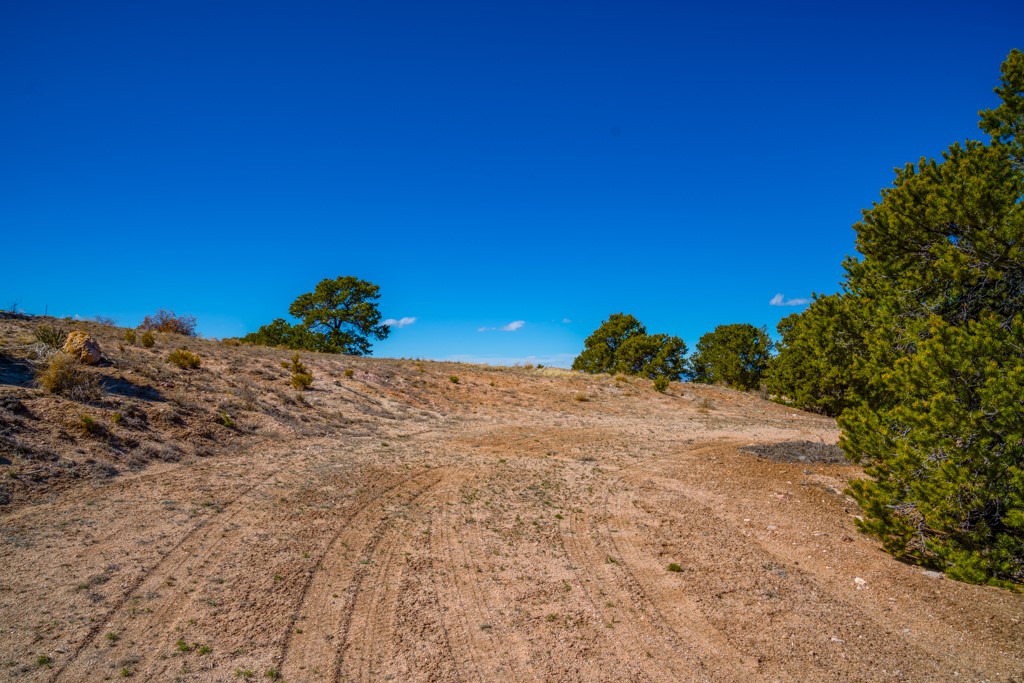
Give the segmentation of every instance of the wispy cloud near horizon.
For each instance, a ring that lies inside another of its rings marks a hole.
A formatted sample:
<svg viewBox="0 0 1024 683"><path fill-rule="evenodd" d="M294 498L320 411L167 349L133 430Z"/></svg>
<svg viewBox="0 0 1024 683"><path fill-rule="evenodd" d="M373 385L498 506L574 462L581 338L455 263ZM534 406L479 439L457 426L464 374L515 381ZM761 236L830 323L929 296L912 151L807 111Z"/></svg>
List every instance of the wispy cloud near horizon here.
<svg viewBox="0 0 1024 683"><path fill-rule="evenodd" d="M382 324L392 327L400 328L414 324L418 319L415 317L403 317L399 319L391 318L384 320Z"/></svg>
<svg viewBox="0 0 1024 683"><path fill-rule="evenodd" d="M782 293L778 293L769 301L769 305L774 306L802 306L810 303L810 299L806 298L798 298L786 299Z"/></svg>
<svg viewBox="0 0 1024 683"><path fill-rule="evenodd" d="M478 332L498 331L505 332L514 332L522 328L526 323L522 320L518 320L510 322L506 325L499 327L482 327L478 328Z"/></svg>

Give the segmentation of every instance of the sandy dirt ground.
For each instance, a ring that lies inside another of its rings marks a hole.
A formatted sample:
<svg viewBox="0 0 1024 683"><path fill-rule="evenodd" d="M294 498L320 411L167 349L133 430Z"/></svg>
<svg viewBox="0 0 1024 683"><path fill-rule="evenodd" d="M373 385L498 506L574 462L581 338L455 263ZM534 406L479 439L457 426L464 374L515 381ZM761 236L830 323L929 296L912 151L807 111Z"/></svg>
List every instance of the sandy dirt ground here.
<svg viewBox="0 0 1024 683"><path fill-rule="evenodd" d="M271 421L272 409L235 412L240 429L174 461L157 460L104 477L81 477L20 490L0 512L0 680L25 681L442 681L1024 681L1024 596L995 588L965 585L896 561L854 528L857 506L842 490L859 468L818 458L807 444L835 444L835 422L725 389L677 384L661 395L647 381L534 369L501 369L412 361L332 358L308 355L317 382L293 409L310 417ZM206 359L202 372L228 383L240 364L275 366L284 352L222 349L212 342L193 342ZM21 417L21 443L45 437L45 424L58 422L61 406L10 379L1 389L41 417L36 427ZM167 410L151 397L135 397L141 410ZM779 443L768 459L746 449ZM76 436L63 459L88 450ZM26 465L9 453L2 467Z"/></svg>

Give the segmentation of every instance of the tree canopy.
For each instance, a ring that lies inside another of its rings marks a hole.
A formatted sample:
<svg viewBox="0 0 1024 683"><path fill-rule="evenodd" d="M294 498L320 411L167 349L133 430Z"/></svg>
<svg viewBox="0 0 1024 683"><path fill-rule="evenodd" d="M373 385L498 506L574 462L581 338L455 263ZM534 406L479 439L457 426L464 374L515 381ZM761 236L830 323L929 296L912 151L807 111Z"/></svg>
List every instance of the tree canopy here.
<svg viewBox="0 0 1024 683"><path fill-rule="evenodd" d="M839 415L841 445L849 458L864 465L868 478L854 480L849 488L864 512L859 528L879 538L887 551L906 559L945 570L951 578L1009 586L1024 586L1024 235L1024 54L1014 49L1002 67L1001 106L980 112L980 126L991 140L951 144L939 160L925 159L897 170L895 181L856 225L858 258L847 258L842 293L818 299L802 314L779 325L784 340L769 377L769 386L800 405Z"/></svg>
<svg viewBox="0 0 1024 683"><path fill-rule="evenodd" d="M609 316L585 341L584 351L573 361L572 369L592 373L615 372L652 378L663 377L676 382L687 373L686 345L681 338L664 334L648 335L645 326L632 315L617 313Z"/></svg>
<svg viewBox="0 0 1024 683"><path fill-rule="evenodd" d="M720 383L741 389L757 388L770 360L773 344L765 330L746 323L719 326L701 337L690 360L691 370L694 381L705 383Z"/></svg>
<svg viewBox="0 0 1024 683"><path fill-rule="evenodd" d="M379 286L352 276L341 276L334 279L325 279L319 282L313 291L299 295L289 308L289 313L301 322L293 325L280 318L243 338L244 342L298 349L353 355L365 355L371 352L371 339L385 340L391 331L388 326L380 324L381 315L378 309Z"/></svg>

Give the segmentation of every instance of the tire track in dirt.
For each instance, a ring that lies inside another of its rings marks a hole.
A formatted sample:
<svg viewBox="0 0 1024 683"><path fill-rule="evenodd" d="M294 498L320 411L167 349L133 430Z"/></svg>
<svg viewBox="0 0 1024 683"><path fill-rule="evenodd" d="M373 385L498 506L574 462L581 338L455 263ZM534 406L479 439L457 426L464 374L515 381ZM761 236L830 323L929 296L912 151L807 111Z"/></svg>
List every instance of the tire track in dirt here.
<svg viewBox="0 0 1024 683"><path fill-rule="evenodd" d="M568 533L564 534L566 550L576 570L588 578L576 581L593 612L605 623L614 626L614 638L620 645L612 649L618 660L627 670L636 671L653 681L670 680L700 680L709 677L699 653L702 649L699 635L688 629L683 633L669 625L661 612L652 608L652 601L624 569L621 558L607 552L601 545L610 545L607 519L602 530L599 518L607 518L607 502L609 482L602 482L605 492L601 509L595 513L587 511L590 504L569 516ZM640 615L627 621L614 621L624 614L630 614L630 607ZM672 664L683 657L690 666L682 671ZM638 657L638 653L648 653L646 659Z"/></svg>
<svg viewBox="0 0 1024 683"><path fill-rule="evenodd" d="M456 667L465 670L462 659L467 660L472 670L465 673L463 680L491 681L509 677L515 681L522 680L522 675L509 651L521 641L515 633L504 633L500 641L492 632L493 612L485 597L476 572L472 571L474 560L480 557L467 548L459 531L466 523L455 509L457 505L446 503L437 516L435 526L439 532L431 535L431 555L442 568L434 574L437 594L454 606L442 614L441 620L456 658ZM467 478L461 485L466 486L472 479ZM457 494L459 489L455 488L452 492ZM473 479L480 478L480 472Z"/></svg>
<svg viewBox="0 0 1024 683"><path fill-rule="evenodd" d="M392 516L368 558L373 571L367 571L368 587L365 579L360 582L358 595L354 598L347 636L341 644L343 653L343 667L354 662L349 675L356 680L375 680L381 663L395 661L397 607L401 590L404 567L396 567L396 554L409 541L403 533L412 525L400 512ZM442 479L438 480L413 496L404 505L403 513L423 505L427 490L435 488Z"/></svg>
<svg viewBox="0 0 1024 683"><path fill-rule="evenodd" d="M372 582L369 590L371 605L374 596L380 593L382 586L388 585L387 567L390 563L390 555L399 541L393 533L392 519L396 514L392 512L384 516L366 541L359 555L359 563L348 587L348 593L340 617L340 624L337 637L338 641L333 667L332 680L339 683L343 680L350 655L349 651L352 647L352 630L354 622L365 617L359 612L360 604L364 598L364 584L369 578ZM429 490L437 486L443 479L442 473L430 477L430 481L411 493L402 503L402 510L407 510L422 496ZM386 561L382 570L373 571L373 559L378 553L385 538L384 551ZM371 639L370 649L381 644L383 640ZM358 649L356 653L360 666L364 657L360 657Z"/></svg>
<svg viewBox="0 0 1024 683"><path fill-rule="evenodd" d="M257 489L273 480L282 472L287 464L283 463L272 470L270 474L245 488L221 506L223 510L232 510L226 518L222 514L208 514L184 532L180 539L171 546L157 561L154 565L141 572L128 585L120 597L114 600L112 604L87 632L80 643L70 653L66 660L52 672L51 681L57 682L70 667L74 665L88 646L95 644L100 634L138 593L141 587L166 568L173 560L178 558L183 548L208 526L211 520L220 520L225 524L245 511L239 504Z"/></svg>
<svg viewBox="0 0 1024 683"><path fill-rule="evenodd" d="M285 630L280 654L276 657L276 668L290 678L294 678L301 667L310 664L334 661L336 649L332 642L337 636L338 627L343 621L343 610L339 610L335 601L348 573L359 574L349 556L351 545L370 541L388 521L392 514L384 515L382 523L375 527L359 523L360 518L370 516L380 509L374 505L406 494L409 499L403 505L407 505L435 483L439 476L428 470L407 477L356 503L355 508L332 523L338 526L319 555L313 569L309 571ZM318 615L316 619L299 630L298 625L311 611ZM294 659L307 664L293 664ZM419 480L428 479L425 485Z"/></svg>
<svg viewBox="0 0 1024 683"><path fill-rule="evenodd" d="M607 507L616 511L620 520L636 516L638 511L652 520L668 518L676 521L672 528L686 529L689 534L701 533L715 540L701 544L701 553L677 558L688 568L680 577L697 576L698 582L683 580L687 614L707 624L734 653L726 661L744 661L752 671L735 679L791 677L785 662L765 661L763 654L771 649L758 641L758 631L745 624L744 614L750 611L750 601L768 596L768 600L781 600L777 610L781 620L811 619L816 633L832 635L839 643L850 642L872 633L871 648L837 653L834 647L817 649L802 665L818 672L813 676L823 681L836 673L841 659L861 672L865 680L881 680L887 677L872 671L876 655L884 653L896 659L911 657L924 662L932 659L936 681L953 668L937 653L925 652L876 619L870 612L837 594L832 586L755 539L745 536L735 524L704 501L676 488L670 492L638 494L627 490L619 491ZM614 546L631 559L637 585L653 586L661 582L649 568L655 566L651 552L632 540L633 535L608 535ZM649 461L646 472L635 466L623 472L622 481L639 485L657 465ZM742 582L722 578L726 567L734 578L741 572ZM719 579L717 586L709 586L709 577ZM759 574L769 578L748 584ZM678 462L678 458L658 458L664 462ZM722 657L716 657L715 668L722 666ZM656 496L662 504L655 505Z"/></svg>

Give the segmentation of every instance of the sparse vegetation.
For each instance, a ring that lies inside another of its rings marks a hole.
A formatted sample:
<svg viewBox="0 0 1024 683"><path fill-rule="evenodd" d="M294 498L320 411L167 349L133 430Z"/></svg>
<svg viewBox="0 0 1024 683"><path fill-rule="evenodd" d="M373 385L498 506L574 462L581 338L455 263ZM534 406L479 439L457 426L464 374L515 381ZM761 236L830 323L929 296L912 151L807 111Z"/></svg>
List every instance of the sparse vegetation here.
<svg viewBox="0 0 1024 683"><path fill-rule="evenodd" d="M347 378L352 378L354 375L354 370L350 368L348 368L344 370L344 376Z"/></svg>
<svg viewBox="0 0 1024 683"><path fill-rule="evenodd" d="M156 341L155 336L150 330L144 330L140 337L140 341L143 347L147 348L151 348L155 346Z"/></svg>
<svg viewBox="0 0 1024 683"><path fill-rule="evenodd" d="M183 369L195 369L200 367L201 363L201 358L196 354L184 349L177 349L168 354L168 361L173 364Z"/></svg>
<svg viewBox="0 0 1024 683"><path fill-rule="evenodd" d="M459 377L455 375L451 375L450 377L449 375L449 381L453 384L458 384L460 380L459 381Z"/></svg>
<svg viewBox="0 0 1024 683"><path fill-rule="evenodd" d="M140 325L143 330L175 334L186 336L196 336L196 327L197 323L195 317L190 315L177 315L173 311L161 309L151 316L146 316Z"/></svg>
<svg viewBox="0 0 1024 683"><path fill-rule="evenodd" d="M670 572L682 572L683 568L677 563L670 563L666 569Z"/></svg>
<svg viewBox="0 0 1024 683"><path fill-rule="evenodd" d="M135 344L137 341L137 332L133 329L129 328L122 331L122 339L126 342L130 344Z"/></svg>

